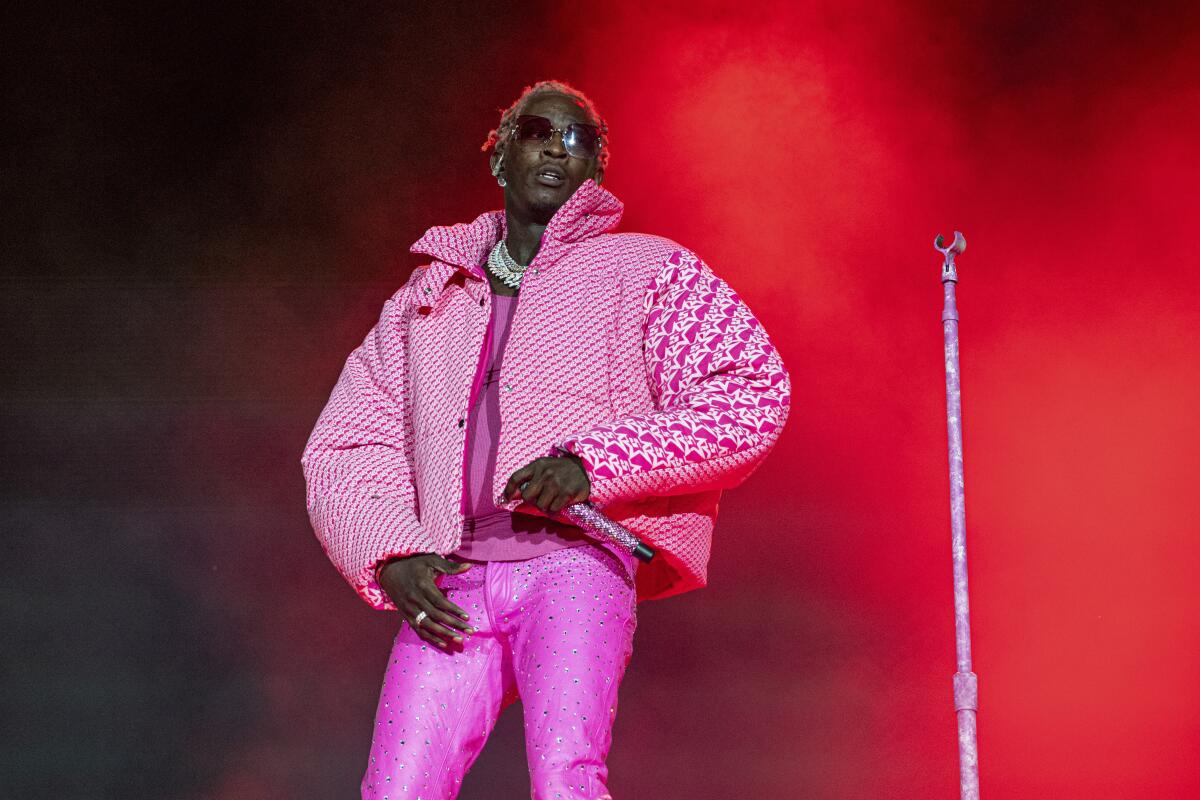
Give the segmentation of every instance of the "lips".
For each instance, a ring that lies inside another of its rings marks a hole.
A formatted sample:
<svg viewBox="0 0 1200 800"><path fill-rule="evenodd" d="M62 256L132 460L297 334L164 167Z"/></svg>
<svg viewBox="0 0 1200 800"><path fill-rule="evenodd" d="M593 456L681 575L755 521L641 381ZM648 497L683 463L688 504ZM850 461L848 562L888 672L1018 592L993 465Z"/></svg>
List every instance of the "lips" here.
<svg viewBox="0 0 1200 800"><path fill-rule="evenodd" d="M559 187L565 184L566 180L565 172L559 167L552 165L544 165L536 169L534 173L535 181L541 184L552 187Z"/></svg>

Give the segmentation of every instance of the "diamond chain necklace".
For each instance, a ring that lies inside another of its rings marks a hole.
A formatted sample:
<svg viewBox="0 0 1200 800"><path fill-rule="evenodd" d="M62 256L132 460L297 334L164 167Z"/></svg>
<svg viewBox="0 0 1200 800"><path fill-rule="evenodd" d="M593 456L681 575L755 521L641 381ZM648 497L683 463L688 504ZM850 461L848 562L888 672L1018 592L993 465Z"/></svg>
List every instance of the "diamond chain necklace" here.
<svg viewBox="0 0 1200 800"><path fill-rule="evenodd" d="M520 265L512 258L507 249L505 241L501 239L489 254L487 261L488 269L503 283L513 289L519 289L525 271L527 267Z"/></svg>

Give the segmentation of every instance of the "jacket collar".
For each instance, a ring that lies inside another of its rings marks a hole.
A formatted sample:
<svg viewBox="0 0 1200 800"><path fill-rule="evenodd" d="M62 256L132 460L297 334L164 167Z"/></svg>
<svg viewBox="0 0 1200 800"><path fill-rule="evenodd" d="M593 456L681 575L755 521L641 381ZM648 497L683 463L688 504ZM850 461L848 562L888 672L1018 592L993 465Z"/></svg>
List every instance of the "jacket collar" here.
<svg viewBox="0 0 1200 800"><path fill-rule="evenodd" d="M482 266L491 250L506 233L506 219L503 209L482 214L472 222L430 228L410 249L412 253L430 256L436 260L420 278L432 292L424 291L421 300L430 304L456 272L464 271L482 279L486 277ZM543 269L553 263L562 247L608 232L619 223L624 205L610 192L588 178L554 214L545 230L536 260Z"/></svg>

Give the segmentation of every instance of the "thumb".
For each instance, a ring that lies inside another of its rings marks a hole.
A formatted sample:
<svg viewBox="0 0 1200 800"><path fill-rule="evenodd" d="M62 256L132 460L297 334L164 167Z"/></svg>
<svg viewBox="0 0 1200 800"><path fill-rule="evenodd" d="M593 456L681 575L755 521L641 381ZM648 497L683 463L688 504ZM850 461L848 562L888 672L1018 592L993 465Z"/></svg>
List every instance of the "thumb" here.
<svg viewBox="0 0 1200 800"><path fill-rule="evenodd" d="M432 563L435 569L445 574L459 574L470 569L472 565L468 563L455 562L440 556Z"/></svg>

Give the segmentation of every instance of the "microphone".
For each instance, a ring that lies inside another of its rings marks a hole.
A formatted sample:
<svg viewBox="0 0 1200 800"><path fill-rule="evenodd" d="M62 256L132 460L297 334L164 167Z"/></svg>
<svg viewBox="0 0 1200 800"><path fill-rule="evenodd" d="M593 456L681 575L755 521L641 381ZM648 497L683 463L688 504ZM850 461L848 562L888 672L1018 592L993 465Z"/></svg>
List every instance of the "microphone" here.
<svg viewBox="0 0 1200 800"><path fill-rule="evenodd" d="M562 512L582 528L595 536L608 538L628 550L639 560L648 564L655 555L656 551L644 543L625 527L610 519L589 502L585 501L565 507Z"/></svg>
<svg viewBox="0 0 1200 800"><path fill-rule="evenodd" d="M639 539L636 535L620 524L610 519L589 502L585 501L564 507L561 512L587 532L598 538L609 539L633 554L636 559L648 564L657 552ZM519 486L522 493L529 484L527 480Z"/></svg>

